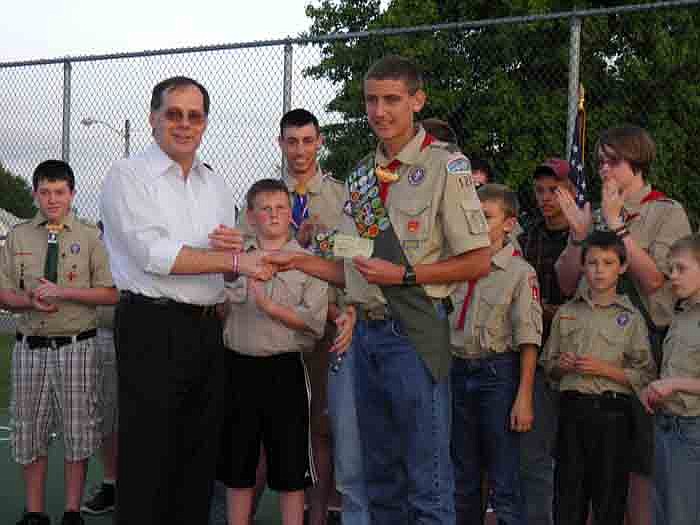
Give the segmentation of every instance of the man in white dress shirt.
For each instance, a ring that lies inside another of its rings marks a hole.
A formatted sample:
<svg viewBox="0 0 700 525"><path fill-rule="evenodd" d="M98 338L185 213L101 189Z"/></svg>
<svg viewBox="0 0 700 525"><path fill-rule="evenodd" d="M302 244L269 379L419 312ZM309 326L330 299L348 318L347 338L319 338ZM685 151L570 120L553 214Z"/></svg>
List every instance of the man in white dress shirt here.
<svg viewBox="0 0 700 525"><path fill-rule="evenodd" d="M259 264L257 257L240 252L243 238L234 225L234 201L228 186L196 154L208 122L209 96L202 84L185 77L172 77L157 84L152 91L150 121L155 142L139 155L116 162L106 176L101 195L101 213L105 228L104 236L114 280L121 293L115 325L119 373L119 442L117 524L206 524L219 435L219 403L223 390L222 329L214 313L215 304L223 302L224 274L245 273L264 280L271 276L273 269Z"/></svg>

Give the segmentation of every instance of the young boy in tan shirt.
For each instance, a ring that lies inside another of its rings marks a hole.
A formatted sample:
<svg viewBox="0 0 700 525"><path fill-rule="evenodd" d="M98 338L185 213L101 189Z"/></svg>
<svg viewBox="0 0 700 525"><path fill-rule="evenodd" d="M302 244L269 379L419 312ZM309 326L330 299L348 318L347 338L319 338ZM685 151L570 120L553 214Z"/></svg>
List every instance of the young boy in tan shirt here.
<svg viewBox="0 0 700 525"><path fill-rule="evenodd" d="M627 268L625 245L614 232L596 231L586 239L582 254L583 273L588 286L581 288L573 300L561 306L554 317L551 333L541 357L545 370L553 380L558 381L561 394L557 452L556 523L585 524L591 502L596 525L621 525L624 519L633 437L632 403L635 392L639 393L656 375L644 318L627 296L616 294L618 281Z"/></svg>
<svg viewBox="0 0 700 525"><path fill-rule="evenodd" d="M655 414L655 459L653 503L654 524L688 525L697 523L700 510L698 495L700 483L700 348L697 344L700 340L700 235L694 234L680 239L671 246L669 255L671 288L678 301L668 334L663 344L663 358L659 379L653 382L642 392L641 399L648 412Z"/></svg>
<svg viewBox="0 0 700 525"><path fill-rule="evenodd" d="M261 443L267 453L268 486L279 492L283 525L302 525L305 489L316 480L309 438L310 387L301 352L311 351L323 334L328 308L327 283L295 270L278 272L268 283L242 277L227 286L227 312L224 329L224 342L228 350L226 364L229 392L218 471L218 477L228 488L228 520L231 525L249 525L252 508L257 467ZM255 234L246 247L248 251L258 249L268 252L282 250L305 251L290 235L291 206L289 192L284 182L274 179L265 179L254 183L247 195L247 219Z"/></svg>
<svg viewBox="0 0 700 525"><path fill-rule="evenodd" d="M453 358L451 377L453 399L452 455L455 466L457 523L479 525L482 519L481 506L480 473L485 469L492 489L491 500L500 523L512 525L524 523L525 519L520 483L520 433L529 431L533 422L533 387L538 348L542 338L542 310L539 298L539 287L535 272L509 240L517 216L518 206L516 194L505 185L489 184L479 188L478 193L489 228L492 258L491 268L488 276L461 285L452 296L457 306L451 320L451 339Z"/></svg>

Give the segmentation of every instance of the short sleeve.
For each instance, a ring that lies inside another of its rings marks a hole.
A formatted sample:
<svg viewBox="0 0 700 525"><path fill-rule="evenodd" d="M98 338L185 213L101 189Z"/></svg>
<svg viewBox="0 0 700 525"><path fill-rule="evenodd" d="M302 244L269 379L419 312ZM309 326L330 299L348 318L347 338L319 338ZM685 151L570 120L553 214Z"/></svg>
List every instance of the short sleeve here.
<svg viewBox="0 0 700 525"><path fill-rule="evenodd" d="M468 159L460 154L448 156L445 166L445 182L441 205L441 212L444 234L448 244L451 255L458 255L489 246L488 227L472 180L470 165Z"/></svg>
<svg viewBox="0 0 700 525"><path fill-rule="evenodd" d="M91 270L91 285L93 288L100 287L114 287L114 284L110 270L108 258L104 244L101 239L95 238L93 241L93 249L91 253L91 258L90 262Z"/></svg>
<svg viewBox="0 0 700 525"><path fill-rule="evenodd" d="M526 344L533 344L539 346L542 340L542 307L540 301L539 283L535 271L531 269L522 273L514 293L513 301L511 306L512 312L514 344L518 346Z"/></svg>
<svg viewBox="0 0 700 525"><path fill-rule="evenodd" d="M13 261L12 260L12 255L10 246L11 240L11 233L5 245L0 247L0 289L14 289L14 285L11 278Z"/></svg>

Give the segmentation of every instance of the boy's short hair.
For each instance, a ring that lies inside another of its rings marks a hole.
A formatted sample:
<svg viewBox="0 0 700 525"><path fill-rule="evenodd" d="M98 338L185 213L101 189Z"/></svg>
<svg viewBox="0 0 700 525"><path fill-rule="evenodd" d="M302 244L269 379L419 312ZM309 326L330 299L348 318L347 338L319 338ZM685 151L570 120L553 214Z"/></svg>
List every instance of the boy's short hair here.
<svg viewBox="0 0 700 525"><path fill-rule="evenodd" d="M641 127L630 125L625 126L610 128L603 131L597 141L595 151L601 151L612 150L614 159L626 160L635 171L640 171L645 176L649 173L649 169L656 156L656 148L655 143L648 132Z"/></svg>
<svg viewBox="0 0 700 525"><path fill-rule="evenodd" d="M282 137L286 128L293 127L301 127L312 124L316 130L316 132L320 134L320 127L319 122L316 116L308 110L299 108L288 111L280 121L280 137Z"/></svg>
<svg viewBox="0 0 700 525"><path fill-rule="evenodd" d="M697 233L688 235L677 240L672 244L668 255L676 255L684 251L690 252L694 259L700 264L700 233Z"/></svg>
<svg viewBox="0 0 700 525"><path fill-rule="evenodd" d="M469 157L472 172L477 171L482 171L486 175L487 179L487 183L493 182L494 176L491 166L488 161L480 157L470 156Z"/></svg>
<svg viewBox="0 0 700 525"><path fill-rule="evenodd" d="M581 258L581 262L584 263L587 254L591 248L596 247L604 250L608 250L616 252L620 260L620 264L625 264L627 259L627 254L625 246L622 240L613 231L603 231L597 230L589 234L584 243Z"/></svg>
<svg viewBox="0 0 700 525"><path fill-rule="evenodd" d="M506 218L517 217L519 210L519 205L517 193L507 186L502 184L491 183L480 186L477 191L477 195L482 202L488 201L497 202L501 205Z"/></svg>
<svg viewBox="0 0 700 525"><path fill-rule="evenodd" d="M273 193L280 192L286 194L289 198L289 190L286 184L282 180L269 178L263 179L257 181L251 186L246 195L246 199L247 209L253 210L256 196L263 193Z"/></svg>
<svg viewBox="0 0 700 525"><path fill-rule="evenodd" d="M75 187L75 179L73 171L69 164L61 160L47 160L40 163L34 170L32 181L34 191L37 191L39 184L43 181L55 182L58 181L66 181L72 193Z"/></svg>
<svg viewBox="0 0 700 525"><path fill-rule="evenodd" d="M422 74L416 65L411 61L403 57L396 55L387 55L372 64L365 75L364 81L371 80L399 80L404 81L410 94L414 95L418 90L422 90L424 85Z"/></svg>
<svg viewBox="0 0 700 525"><path fill-rule="evenodd" d="M457 144L457 138L456 134L448 122L437 118L428 118L421 121L421 124L427 133L441 141L450 143Z"/></svg>

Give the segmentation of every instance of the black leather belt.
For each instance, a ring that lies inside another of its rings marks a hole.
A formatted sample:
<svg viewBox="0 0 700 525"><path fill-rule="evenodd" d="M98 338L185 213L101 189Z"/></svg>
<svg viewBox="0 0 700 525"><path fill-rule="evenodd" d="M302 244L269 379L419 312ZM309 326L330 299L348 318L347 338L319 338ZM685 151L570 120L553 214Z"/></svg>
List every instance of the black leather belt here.
<svg viewBox="0 0 700 525"><path fill-rule="evenodd" d="M561 393L562 399L580 401L585 401L616 400L628 402L633 398L630 395L614 391L605 391L599 394L590 394L567 390Z"/></svg>
<svg viewBox="0 0 700 525"><path fill-rule="evenodd" d="M120 301L127 304L150 305L181 312L197 316L206 317L215 315L215 305L198 305L179 302L172 299L160 297L161 298L154 298L128 291L120 291Z"/></svg>
<svg viewBox="0 0 700 525"><path fill-rule="evenodd" d="M96 337L97 332L96 329L92 329L80 333L75 336L58 336L54 337L34 336L25 336L20 333L16 333L16 341L26 341L27 346L31 349L40 348L47 348L51 347L56 348L71 344L76 341L82 341L91 338Z"/></svg>

